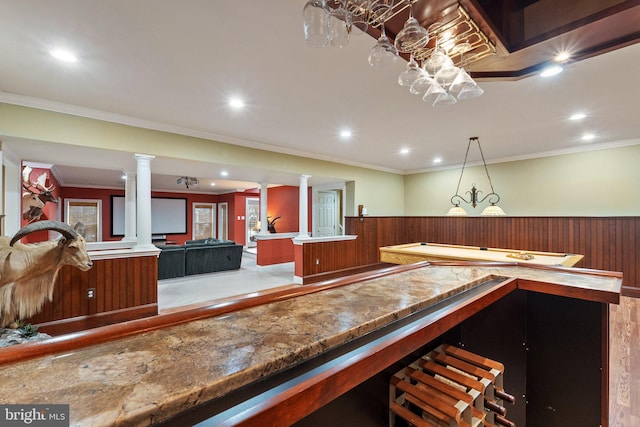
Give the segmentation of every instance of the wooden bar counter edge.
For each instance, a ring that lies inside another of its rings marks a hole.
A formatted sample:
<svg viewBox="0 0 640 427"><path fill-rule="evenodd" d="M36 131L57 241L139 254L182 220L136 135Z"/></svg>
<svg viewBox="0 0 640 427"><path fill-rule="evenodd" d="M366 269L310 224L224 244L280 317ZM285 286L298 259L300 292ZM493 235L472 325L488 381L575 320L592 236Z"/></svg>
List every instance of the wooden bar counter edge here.
<svg viewBox="0 0 640 427"><path fill-rule="evenodd" d="M572 268L501 263L457 262L427 262L397 266L265 295L137 320L52 338L46 341L0 349L3 382L0 399L3 403L65 403L70 405L71 425L147 425L166 421L197 406L209 403L239 389L343 346L403 318L433 307L439 307L429 319L410 324L390 337L351 349L316 371L280 388L240 410L221 413L220 425L290 425L374 375L371 366L385 367L516 289L520 289L608 304L619 304L622 273Z"/></svg>

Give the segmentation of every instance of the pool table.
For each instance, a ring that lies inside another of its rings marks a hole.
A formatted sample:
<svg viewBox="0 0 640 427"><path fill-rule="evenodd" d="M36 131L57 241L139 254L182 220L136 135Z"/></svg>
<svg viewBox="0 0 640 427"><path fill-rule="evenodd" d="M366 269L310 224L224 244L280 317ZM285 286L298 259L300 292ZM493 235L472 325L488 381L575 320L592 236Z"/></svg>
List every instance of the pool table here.
<svg viewBox="0 0 640 427"><path fill-rule="evenodd" d="M422 261L439 261L454 260L515 262L540 265L573 267L583 259L582 255L546 252L526 251L508 249L490 248L441 244L420 242L384 247L380 247L380 261L396 264L409 264Z"/></svg>

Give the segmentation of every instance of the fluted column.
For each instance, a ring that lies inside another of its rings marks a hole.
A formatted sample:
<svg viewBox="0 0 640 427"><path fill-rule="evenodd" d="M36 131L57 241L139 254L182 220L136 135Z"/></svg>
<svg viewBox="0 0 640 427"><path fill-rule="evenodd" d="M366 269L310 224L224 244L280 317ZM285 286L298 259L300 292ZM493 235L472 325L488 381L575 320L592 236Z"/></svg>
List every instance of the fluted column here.
<svg viewBox="0 0 640 427"><path fill-rule="evenodd" d="M261 223L259 234L268 234L267 204L267 183L260 183L260 225Z"/></svg>
<svg viewBox="0 0 640 427"><path fill-rule="evenodd" d="M136 197L137 201L136 209L137 227L137 240L136 249L148 249L155 248L152 243L151 216L151 171L150 162L155 156L140 154L135 154L137 165L136 187L137 191Z"/></svg>
<svg viewBox="0 0 640 427"><path fill-rule="evenodd" d="M308 175L300 175L299 196L299 232L298 239L302 238L303 239L309 237L308 228L308 179L312 176Z"/></svg>
<svg viewBox="0 0 640 427"><path fill-rule="evenodd" d="M125 171L125 233L122 240L129 242L137 242L137 225L136 206L137 202L136 191L136 173L132 171Z"/></svg>

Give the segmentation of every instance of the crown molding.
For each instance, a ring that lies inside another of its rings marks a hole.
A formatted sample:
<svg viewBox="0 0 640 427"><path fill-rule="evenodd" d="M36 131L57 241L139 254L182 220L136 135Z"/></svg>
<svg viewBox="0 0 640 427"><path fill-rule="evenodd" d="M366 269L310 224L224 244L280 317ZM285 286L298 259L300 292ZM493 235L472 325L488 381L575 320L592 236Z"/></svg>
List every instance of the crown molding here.
<svg viewBox="0 0 640 427"><path fill-rule="evenodd" d="M488 164L494 164L528 160L549 157L595 151L636 145L640 144L640 138L629 139L604 143L591 144L563 149L533 153L528 155L504 157L485 162ZM462 163L459 164L433 168L405 171L403 175L417 174L462 168ZM468 162L466 166L482 166L482 161Z"/></svg>
<svg viewBox="0 0 640 427"><path fill-rule="evenodd" d="M208 132L201 131L123 115L37 98L0 91L0 103L4 103L33 108L109 122L140 128L176 134L215 141L222 143L260 150L329 162L392 173L402 174L403 171L380 166L338 159L332 156L326 156L299 150L291 149L244 139Z"/></svg>

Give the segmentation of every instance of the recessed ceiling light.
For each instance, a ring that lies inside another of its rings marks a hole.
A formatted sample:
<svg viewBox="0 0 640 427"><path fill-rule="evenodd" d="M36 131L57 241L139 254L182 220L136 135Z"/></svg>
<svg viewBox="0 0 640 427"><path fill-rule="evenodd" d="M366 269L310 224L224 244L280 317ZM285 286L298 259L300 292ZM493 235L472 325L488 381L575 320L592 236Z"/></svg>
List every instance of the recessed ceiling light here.
<svg viewBox="0 0 640 427"><path fill-rule="evenodd" d="M440 163L442 162L442 158L441 157L437 157L433 159L433 163Z"/></svg>
<svg viewBox="0 0 640 427"><path fill-rule="evenodd" d="M567 51L564 51L560 52L554 56L554 61L559 62L563 62L567 61L570 57L570 53Z"/></svg>
<svg viewBox="0 0 640 427"><path fill-rule="evenodd" d="M340 137L343 139L347 139L351 138L352 134L351 130L347 129L344 129L340 131Z"/></svg>
<svg viewBox="0 0 640 427"><path fill-rule="evenodd" d="M586 116L586 115L587 114L579 112L581 113L576 113L570 116L569 119L573 121L581 120L587 117Z"/></svg>
<svg viewBox="0 0 640 427"><path fill-rule="evenodd" d="M225 177L229 175L230 174L226 171L221 171L220 175Z"/></svg>
<svg viewBox="0 0 640 427"><path fill-rule="evenodd" d="M55 49L57 50L51 50L49 54L59 60L66 62L77 62L77 57L72 53L68 51L59 49Z"/></svg>
<svg viewBox="0 0 640 427"><path fill-rule="evenodd" d="M244 101L240 98L236 97L233 97L229 99L229 105L232 109L237 110L238 110L242 109L245 105Z"/></svg>
<svg viewBox="0 0 640 427"><path fill-rule="evenodd" d="M403 148L400 150L400 154L407 155L405 154L409 154L410 150L409 148Z"/></svg>
<svg viewBox="0 0 640 427"><path fill-rule="evenodd" d="M594 139L595 137L595 135L591 133L587 133L582 136L582 140L585 141L590 141Z"/></svg>
<svg viewBox="0 0 640 427"><path fill-rule="evenodd" d="M213 182L209 185L214 186L217 184L214 182Z"/></svg>
<svg viewBox="0 0 640 427"><path fill-rule="evenodd" d="M545 77L550 77L558 74L563 71L563 67L559 65L552 65L543 69L541 73L540 72L540 76Z"/></svg>

